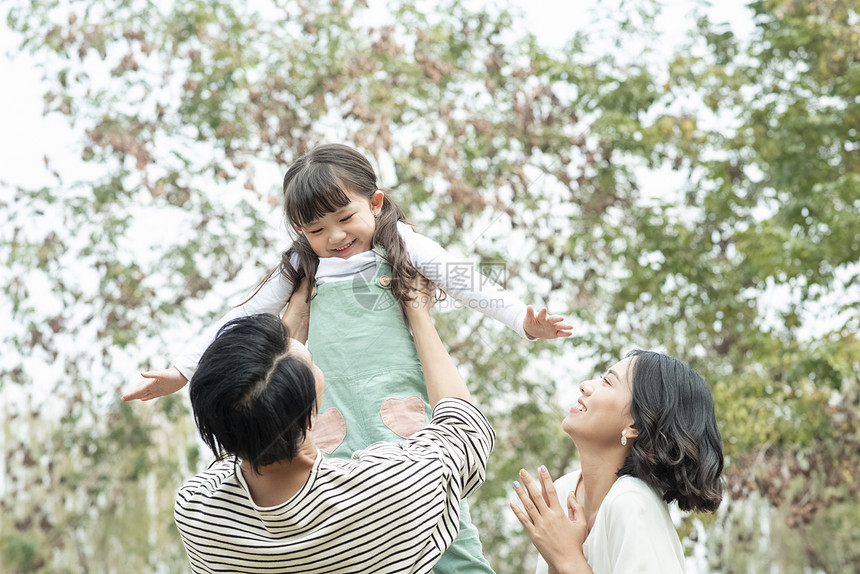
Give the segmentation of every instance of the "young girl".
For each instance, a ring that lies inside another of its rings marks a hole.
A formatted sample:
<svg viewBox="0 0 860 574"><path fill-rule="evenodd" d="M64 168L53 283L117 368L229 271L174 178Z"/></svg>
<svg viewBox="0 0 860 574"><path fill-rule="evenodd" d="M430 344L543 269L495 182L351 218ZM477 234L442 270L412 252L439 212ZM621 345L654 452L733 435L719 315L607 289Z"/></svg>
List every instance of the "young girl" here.
<svg viewBox="0 0 860 574"><path fill-rule="evenodd" d="M141 373L151 381L122 398L148 400L178 391L193 374L199 359L221 325L236 317L260 313L280 313L303 277L310 282L310 319L308 345L316 363L326 375L327 387L313 431L315 443L327 454L345 458L377 441L400 441L423 427L430 413L421 366L399 304L409 303L409 290L416 273L421 273L458 301L508 325L523 337L549 339L571 335L571 328L561 317L548 315L545 308L537 312L432 241L411 229L399 207L377 188L375 171L364 156L345 145L322 145L294 162L284 177L285 212L288 223L298 232L293 244L282 256L281 264L248 299L211 327L176 360L172 369ZM482 554L476 529L471 525L467 504L463 501L459 536L435 568L439 572L492 572Z"/></svg>
<svg viewBox="0 0 860 574"><path fill-rule="evenodd" d="M614 572L634 572L646 574L679 574L685 571L683 550L668 511L668 503L676 500L681 510L716 511L723 497L720 477L723 467L722 441L716 422L711 394L703 378L681 361L660 353L636 351L609 369L604 376L579 384L582 395L561 424L579 450L581 468L553 482L543 465L539 470L539 487L523 469L514 485L525 511L512 502L512 509L527 531L540 554L536 573L607 574Z"/></svg>

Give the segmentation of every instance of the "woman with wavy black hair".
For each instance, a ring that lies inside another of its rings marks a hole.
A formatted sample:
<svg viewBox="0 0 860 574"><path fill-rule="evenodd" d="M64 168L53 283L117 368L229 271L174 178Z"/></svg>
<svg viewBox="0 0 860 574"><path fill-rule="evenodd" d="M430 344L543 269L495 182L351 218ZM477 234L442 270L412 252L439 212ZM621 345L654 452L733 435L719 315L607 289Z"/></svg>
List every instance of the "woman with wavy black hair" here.
<svg viewBox="0 0 860 574"><path fill-rule="evenodd" d="M664 354L636 350L599 377L579 384L582 395L561 424L577 446L582 468L553 482L544 465L538 471L540 486L522 469L514 487L524 509L511 502L512 510L524 526L540 554L536 573L684 573L684 553L667 508L674 500L682 510L715 512L722 499L721 475L723 467L722 439L716 423L711 393L703 378L686 364Z"/></svg>

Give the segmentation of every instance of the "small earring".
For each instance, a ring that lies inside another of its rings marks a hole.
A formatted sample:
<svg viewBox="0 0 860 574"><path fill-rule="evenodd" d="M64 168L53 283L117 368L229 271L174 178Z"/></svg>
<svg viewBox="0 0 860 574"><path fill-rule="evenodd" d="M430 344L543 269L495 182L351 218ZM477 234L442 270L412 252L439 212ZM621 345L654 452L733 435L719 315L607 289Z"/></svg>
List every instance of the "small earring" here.
<svg viewBox="0 0 860 574"><path fill-rule="evenodd" d="M621 444L622 446L626 446L627 444L626 430L624 431L622 431Z"/></svg>

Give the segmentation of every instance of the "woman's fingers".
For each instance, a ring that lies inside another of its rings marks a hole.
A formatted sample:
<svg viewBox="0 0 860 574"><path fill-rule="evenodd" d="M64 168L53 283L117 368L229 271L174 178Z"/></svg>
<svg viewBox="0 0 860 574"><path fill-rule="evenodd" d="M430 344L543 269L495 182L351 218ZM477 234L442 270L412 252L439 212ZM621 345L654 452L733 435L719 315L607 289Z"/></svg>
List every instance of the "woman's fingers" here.
<svg viewBox="0 0 860 574"><path fill-rule="evenodd" d="M536 506L534 497L528 487L518 481L514 481L514 485L515 491L522 504L525 514L520 511L521 515L518 515L522 522L524 518L531 526L540 516L540 511ZM525 470L520 470L520 479L525 483L527 479L532 482Z"/></svg>
<svg viewBox="0 0 860 574"><path fill-rule="evenodd" d="M514 481L514 487L523 507L522 511L515 503L511 503L511 507L517 517L524 526L534 526L535 521L546 515L556 511L561 512L562 510L558 503L558 496L550 474L546 467L541 465L538 471L539 484L522 468L518 474L522 484L518 481ZM578 504L574 498L573 502L568 501L569 509L571 504Z"/></svg>
<svg viewBox="0 0 860 574"><path fill-rule="evenodd" d="M531 520L519 507L515 502L510 502L510 506L515 515L530 534L534 526Z"/></svg>
<svg viewBox="0 0 860 574"><path fill-rule="evenodd" d="M556 490L549 472L544 465L541 465L538 472L544 501L548 507L553 507L558 499Z"/></svg>
<svg viewBox="0 0 860 574"><path fill-rule="evenodd" d="M575 521L581 517L580 513L582 508L578 500L576 499L574 490L567 495L568 515L571 521Z"/></svg>
<svg viewBox="0 0 860 574"><path fill-rule="evenodd" d="M568 518L572 524L576 527L579 537L584 542L587 532L586 518L585 516L583 507L579 500L577 500L574 492L570 492L567 497Z"/></svg>
<svg viewBox="0 0 860 574"><path fill-rule="evenodd" d="M541 514L545 512L548 506L547 501L544 497L541 491L541 487L534 481L526 470L521 469L519 473L524 488L528 493L529 497L536 508Z"/></svg>

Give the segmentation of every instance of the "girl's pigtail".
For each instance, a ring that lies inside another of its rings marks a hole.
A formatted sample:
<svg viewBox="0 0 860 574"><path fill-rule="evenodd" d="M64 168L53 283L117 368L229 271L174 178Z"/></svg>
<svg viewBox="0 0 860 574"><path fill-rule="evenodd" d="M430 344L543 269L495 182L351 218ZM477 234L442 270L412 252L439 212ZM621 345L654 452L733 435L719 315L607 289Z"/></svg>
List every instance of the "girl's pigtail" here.
<svg viewBox="0 0 860 574"><path fill-rule="evenodd" d="M385 194L382 208L376 219L376 227L373 238L373 244L380 246L384 249L386 259L392 270L392 280L391 287L394 297L402 304L408 304L412 299L409 294L412 281L418 273L410 260L403 240L398 229L398 222L407 223L405 216L400 208Z"/></svg>

